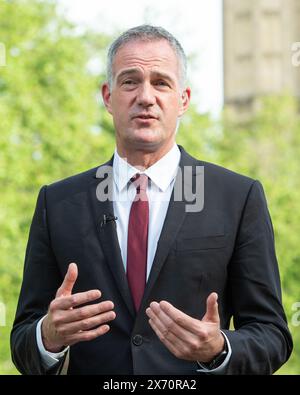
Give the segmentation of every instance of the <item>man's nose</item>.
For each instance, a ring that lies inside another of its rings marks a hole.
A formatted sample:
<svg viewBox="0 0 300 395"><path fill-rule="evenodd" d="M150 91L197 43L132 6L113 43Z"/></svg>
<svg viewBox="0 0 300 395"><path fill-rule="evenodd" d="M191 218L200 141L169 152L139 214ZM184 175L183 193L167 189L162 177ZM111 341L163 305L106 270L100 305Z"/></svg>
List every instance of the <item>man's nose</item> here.
<svg viewBox="0 0 300 395"><path fill-rule="evenodd" d="M138 105L140 105L144 107L147 107L155 104L155 96L152 85L148 83L144 83L142 84L141 84L138 91L137 100Z"/></svg>

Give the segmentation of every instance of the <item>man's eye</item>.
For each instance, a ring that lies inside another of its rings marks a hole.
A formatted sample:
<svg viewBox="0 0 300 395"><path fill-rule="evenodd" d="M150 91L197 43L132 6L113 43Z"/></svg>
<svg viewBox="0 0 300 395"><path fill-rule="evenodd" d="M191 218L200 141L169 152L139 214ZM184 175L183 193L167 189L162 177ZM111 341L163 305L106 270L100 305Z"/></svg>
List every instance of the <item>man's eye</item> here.
<svg viewBox="0 0 300 395"><path fill-rule="evenodd" d="M168 83L162 80L158 80L160 81L156 81L155 84L159 86L169 86Z"/></svg>
<svg viewBox="0 0 300 395"><path fill-rule="evenodd" d="M135 83L135 81L131 80L125 80L123 83L123 84L128 85L136 84Z"/></svg>

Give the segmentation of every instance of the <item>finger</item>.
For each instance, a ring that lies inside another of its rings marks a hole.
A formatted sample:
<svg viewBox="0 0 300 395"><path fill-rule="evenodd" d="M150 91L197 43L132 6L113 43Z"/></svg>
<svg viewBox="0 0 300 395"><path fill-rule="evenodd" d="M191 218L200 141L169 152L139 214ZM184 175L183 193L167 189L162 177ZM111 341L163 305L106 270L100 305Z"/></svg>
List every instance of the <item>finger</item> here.
<svg viewBox="0 0 300 395"><path fill-rule="evenodd" d="M199 320L195 319L184 313L170 304L170 303L165 301L161 301L159 304L159 308L168 316L174 321L175 321L177 325L197 335L199 334ZM151 302L150 307L152 307L152 303Z"/></svg>
<svg viewBox="0 0 300 395"><path fill-rule="evenodd" d="M98 290L91 290L84 292L75 294L61 298L56 298L50 305L50 309L68 310L69 309L95 300L100 298L102 293Z"/></svg>
<svg viewBox="0 0 300 395"><path fill-rule="evenodd" d="M164 336L160 329L151 318L149 321L150 325L160 340L168 349L172 354L179 358L182 356L182 351L185 350L185 346L183 342L179 339L178 338L171 340L170 340Z"/></svg>
<svg viewBox="0 0 300 395"><path fill-rule="evenodd" d="M114 304L110 301L105 301L99 303L74 309L66 311L63 312L64 316L62 322L66 323L70 323L90 318L97 315L111 311L114 307Z"/></svg>
<svg viewBox="0 0 300 395"><path fill-rule="evenodd" d="M73 287L77 279L78 275L78 269L76 264L74 263L70 263L68 267L68 270L65 276L62 284L58 290L57 289L56 297L66 296L67 295L71 295Z"/></svg>
<svg viewBox="0 0 300 395"><path fill-rule="evenodd" d="M65 325L60 328L60 334L64 336L67 336L75 334L80 331L87 331L94 328L107 323L114 320L116 316L115 312L111 311L109 312L108 312L97 315L90 318L75 322Z"/></svg>
<svg viewBox="0 0 300 395"><path fill-rule="evenodd" d="M202 320L203 321L208 322L219 323L220 321L219 313L218 308L218 304L217 302L218 298L218 294L214 292L208 296L206 304L206 312Z"/></svg>
<svg viewBox="0 0 300 395"><path fill-rule="evenodd" d="M109 331L110 330L110 326L106 324L95 329L81 332L75 335L72 335L66 338L66 341L67 345L71 345L80 342L85 341L89 341L93 340L98 337L103 335Z"/></svg>
<svg viewBox="0 0 300 395"><path fill-rule="evenodd" d="M148 316L155 324L159 329L163 336L172 342L174 340L174 336L184 342L188 343L191 339L196 338L192 332L185 329L178 325L168 316L160 309L159 314L155 314L155 312L150 308L145 311Z"/></svg>

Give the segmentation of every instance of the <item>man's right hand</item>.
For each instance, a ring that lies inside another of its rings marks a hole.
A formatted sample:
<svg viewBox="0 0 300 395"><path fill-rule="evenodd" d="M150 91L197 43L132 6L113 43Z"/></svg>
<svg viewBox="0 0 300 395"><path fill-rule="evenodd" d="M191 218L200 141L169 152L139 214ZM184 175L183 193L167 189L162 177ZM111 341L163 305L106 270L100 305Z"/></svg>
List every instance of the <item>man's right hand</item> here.
<svg viewBox="0 0 300 395"><path fill-rule="evenodd" d="M82 341L90 341L108 332L110 328L107 322L114 320L116 316L115 312L113 311L114 305L111 301L104 301L96 304L80 307L79 306L98 299L102 296L100 290L92 290L72 295L72 290L78 275L77 264L71 263L61 286L57 291L55 299L51 303L47 314L42 323L42 338L45 349L56 354L66 347Z"/></svg>

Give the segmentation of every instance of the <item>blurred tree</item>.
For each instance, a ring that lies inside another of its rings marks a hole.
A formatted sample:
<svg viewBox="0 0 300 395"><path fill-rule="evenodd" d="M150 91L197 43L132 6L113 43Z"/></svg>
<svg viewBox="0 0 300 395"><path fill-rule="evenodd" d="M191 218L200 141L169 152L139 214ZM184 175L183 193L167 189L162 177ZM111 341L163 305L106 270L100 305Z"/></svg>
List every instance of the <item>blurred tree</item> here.
<svg viewBox="0 0 300 395"><path fill-rule="evenodd" d="M35 201L39 188L43 185L87 169L107 160L111 154L114 142L108 117L103 107L96 99L100 77L91 69L91 62L97 55L103 64L103 53L108 41L106 37L86 32L79 34L75 27L58 15L54 1L22 0L1 1L0 10L0 37L6 48L7 56L7 66L0 68L0 177L1 186L0 228L1 236L0 276L0 301L6 305L7 314L5 327L0 327L0 373L16 372L10 360L9 341L9 334L15 311L22 273L24 252Z"/></svg>

